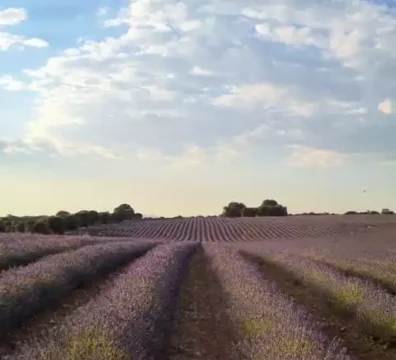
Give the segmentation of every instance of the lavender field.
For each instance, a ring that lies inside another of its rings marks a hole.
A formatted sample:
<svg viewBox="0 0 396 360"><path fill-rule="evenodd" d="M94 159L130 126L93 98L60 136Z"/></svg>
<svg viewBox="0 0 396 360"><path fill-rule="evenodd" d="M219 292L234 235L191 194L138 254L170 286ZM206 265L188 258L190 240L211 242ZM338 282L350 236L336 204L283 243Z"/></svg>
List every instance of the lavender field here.
<svg viewBox="0 0 396 360"><path fill-rule="evenodd" d="M68 360L175 360L190 359L227 360L237 359L258 360L375 360L396 359L396 216L305 216L303 217L226 219L218 217L151 220L88 228L85 235L75 236L1 235L0 240L0 359L47 360L63 359Z"/></svg>

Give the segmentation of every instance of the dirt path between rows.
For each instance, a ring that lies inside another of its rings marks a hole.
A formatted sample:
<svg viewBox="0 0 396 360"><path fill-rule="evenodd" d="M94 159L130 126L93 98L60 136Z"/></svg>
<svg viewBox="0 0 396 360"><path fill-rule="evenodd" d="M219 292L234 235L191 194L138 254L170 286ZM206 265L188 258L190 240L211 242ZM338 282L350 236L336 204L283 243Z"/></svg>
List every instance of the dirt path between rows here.
<svg viewBox="0 0 396 360"><path fill-rule="evenodd" d="M315 320L321 324L322 331L332 337L337 337L343 340L344 344L349 350L350 354L357 356L361 360L396 360L396 350L392 344L387 344L374 339L366 334L362 332L362 326L349 314L341 314L334 309L328 299L324 297L324 292L319 290L300 281L296 275L279 265L266 260L261 257L251 254L242 252L243 256L248 260L258 264L264 276L268 279L275 281L284 293L294 298L297 303L307 308Z"/></svg>
<svg viewBox="0 0 396 360"><path fill-rule="evenodd" d="M220 283L216 275L211 268L203 249L199 248L190 261L188 269L181 286L174 322L174 327L165 354L165 360L196 360L200 359L211 360L238 360L243 359L236 349L238 341L231 322L226 314L226 300Z"/></svg>

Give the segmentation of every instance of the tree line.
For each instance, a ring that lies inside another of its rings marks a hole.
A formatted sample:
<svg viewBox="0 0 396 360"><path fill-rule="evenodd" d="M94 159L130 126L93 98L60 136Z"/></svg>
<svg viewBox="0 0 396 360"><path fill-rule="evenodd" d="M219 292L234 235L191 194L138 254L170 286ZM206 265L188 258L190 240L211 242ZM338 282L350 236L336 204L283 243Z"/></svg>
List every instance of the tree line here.
<svg viewBox="0 0 396 360"><path fill-rule="evenodd" d="M94 225L103 224L119 223L125 220L141 220L144 216L140 213L136 213L132 207L128 204L121 204L111 212L100 212L93 210L82 210L75 213L70 213L66 211L59 211L56 215L50 216L26 216L20 217L9 215L0 219L0 232L11 232L49 234L62 234L75 231L79 229Z"/></svg>
<svg viewBox="0 0 396 360"><path fill-rule="evenodd" d="M223 212L220 216L233 218L240 217L245 217L268 216L288 216L287 207L280 204L275 200L271 199L265 199L260 206L256 207L247 207L245 204L237 202L231 202L223 208Z"/></svg>

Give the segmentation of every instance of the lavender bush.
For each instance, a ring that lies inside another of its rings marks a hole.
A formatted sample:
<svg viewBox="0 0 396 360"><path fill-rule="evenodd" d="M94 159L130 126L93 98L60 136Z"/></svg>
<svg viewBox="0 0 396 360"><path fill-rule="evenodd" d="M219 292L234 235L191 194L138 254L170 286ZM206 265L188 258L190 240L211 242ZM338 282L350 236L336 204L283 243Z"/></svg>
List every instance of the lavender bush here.
<svg viewBox="0 0 396 360"><path fill-rule="evenodd" d="M24 344L18 353L14 354L10 359L27 360L50 360L54 359L81 360L96 359L94 360L163 359L162 351L176 301L182 273L192 252L196 248L196 244L170 244L158 246L133 263L106 289L97 297L73 313L57 328L50 332L49 336L42 340L33 340L28 344Z"/></svg>
<svg viewBox="0 0 396 360"><path fill-rule="evenodd" d="M381 338L386 341L393 341L396 336L396 299L391 295L379 287L368 281L351 276L346 276L340 271L324 262L296 256L280 256L271 260L292 271L304 281L310 285L314 285L316 289L325 293L335 308L342 311L347 311L355 314L356 318L361 321L363 329L369 334Z"/></svg>
<svg viewBox="0 0 396 360"><path fill-rule="evenodd" d="M29 263L37 260L45 256L58 253L69 250L77 249L86 245L97 243L98 241L90 237L70 237L50 236L46 237L42 236L12 235L7 235L6 237L2 235L3 241L0 242L0 271L15 266L25 265Z"/></svg>
<svg viewBox="0 0 396 360"><path fill-rule="evenodd" d="M79 285L96 277L109 272L152 248L153 244L129 244L121 243L90 245L78 250L49 256L42 260L27 266L2 272L0 278L0 335L4 334L21 321L36 311L46 307L51 302L56 301L69 291Z"/></svg>
<svg viewBox="0 0 396 360"><path fill-rule="evenodd" d="M313 257L308 257L321 263L321 262L340 270L350 276L355 276L378 284L383 287L389 292L394 295L396 294L396 263L392 261L368 258L342 259L339 260L335 259L320 259Z"/></svg>
<svg viewBox="0 0 396 360"><path fill-rule="evenodd" d="M345 349L341 347L336 339L329 339L319 330L319 326L313 321L305 310L295 304L279 290L276 284L264 278L260 273L256 265L247 261L235 250L213 245L207 245L205 250L210 257L212 265L219 277L228 296L229 301L227 310L231 318L237 326L237 330L245 341L239 345L244 352L246 357L250 359L291 360L303 359L308 360L343 360L350 359Z"/></svg>

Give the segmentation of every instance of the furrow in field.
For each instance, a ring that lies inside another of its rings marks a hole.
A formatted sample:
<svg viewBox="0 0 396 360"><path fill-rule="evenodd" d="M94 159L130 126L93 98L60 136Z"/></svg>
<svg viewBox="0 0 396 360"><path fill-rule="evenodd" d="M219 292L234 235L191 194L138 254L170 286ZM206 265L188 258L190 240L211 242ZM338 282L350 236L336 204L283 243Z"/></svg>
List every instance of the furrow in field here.
<svg viewBox="0 0 396 360"><path fill-rule="evenodd" d="M228 360L239 359L236 350L238 341L236 335L233 331L231 322L226 313L224 305L226 301L221 284L210 265L201 246L190 261L188 268L181 285L172 333L165 354L165 360L183 360L187 359L196 360L200 359L211 360Z"/></svg>

